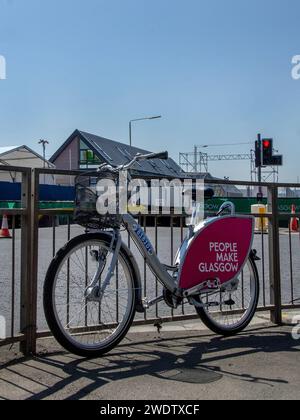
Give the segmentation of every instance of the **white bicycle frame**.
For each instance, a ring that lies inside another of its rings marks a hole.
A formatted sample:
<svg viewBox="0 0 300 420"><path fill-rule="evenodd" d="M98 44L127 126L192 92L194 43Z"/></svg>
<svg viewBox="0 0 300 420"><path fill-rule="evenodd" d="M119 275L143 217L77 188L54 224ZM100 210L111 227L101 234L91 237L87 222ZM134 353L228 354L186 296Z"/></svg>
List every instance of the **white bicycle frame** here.
<svg viewBox="0 0 300 420"><path fill-rule="evenodd" d="M134 217L129 214L125 214L122 218L122 222L127 229L130 236L136 244L141 254L144 258L149 267L164 287L165 287L173 294L175 294L177 290L177 285L174 277L170 275L168 271L176 271L176 269L172 267L168 267L161 263L150 241L141 226L136 221ZM99 262L98 268L89 287L86 289L86 299L95 300L101 299L115 272L119 254L122 244L122 238L119 230L115 229L111 234L111 244L109 249L106 254L113 253L113 256L106 277L101 286L98 296L95 295L94 291L97 287L106 262L106 255Z"/></svg>
<svg viewBox="0 0 300 420"><path fill-rule="evenodd" d="M180 267L180 261L183 261L188 250L186 245L194 235L194 227L190 225L189 233L186 239L182 244L178 254L179 261L176 267L166 265L161 263L155 252L151 242L145 233L143 229L132 215L125 213L122 217L122 222L128 231L131 238L135 243L139 251L144 258L148 266L159 281L170 293L176 297L183 297L188 298L197 294L194 288L184 291L178 288L178 283L177 279L174 275L175 271L177 274ZM111 245L108 252L113 252L113 256L111 262L107 275L100 289L99 298L103 296L106 289L114 275L122 242L120 231L116 229L112 233ZM105 266L105 258L99 262L98 269L94 276L91 284L88 288L86 294L87 298L91 297L95 297L94 289L99 283L100 278ZM229 207L231 211L231 215L235 213L235 206L231 203L226 201L220 209L221 212ZM147 306L151 306L164 299L162 296L148 302ZM169 273L173 271L173 275Z"/></svg>
<svg viewBox="0 0 300 420"><path fill-rule="evenodd" d="M180 267L180 263L175 267L162 264L157 256L153 246L143 229L132 215L125 213L122 217L122 223L126 228L131 238L135 243L139 251L144 258L146 263L160 283L174 296L180 298L184 297L186 298L195 295L195 288L188 290L180 290L178 286L178 280L174 273L178 273ZM99 261L99 265L97 271L94 276L90 286L86 289L86 299L101 299L115 272L119 255L122 245L122 239L119 229L115 229L111 234L112 238L110 248L106 255ZM105 267L106 260L106 256L108 252L113 252L113 257L105 279L99 291L96 295L95 290ZM185 245L194 235L194 226L190 226L188 236L181 246L178 255L182 262L188 249ZM230 208L231 214L235 214L235 208L234 204L230 202L226 202L220 207L219 214ZM130 163L119 168L119 170L127 170L137 161L144 158L138 154ZM162 295L148 303L148 307L156 303L164 299ZM196 220L196 215L194 212L191 220ZM169 272L173 272L172 276ZM152 157L156 156L153 153Z"/></svg>

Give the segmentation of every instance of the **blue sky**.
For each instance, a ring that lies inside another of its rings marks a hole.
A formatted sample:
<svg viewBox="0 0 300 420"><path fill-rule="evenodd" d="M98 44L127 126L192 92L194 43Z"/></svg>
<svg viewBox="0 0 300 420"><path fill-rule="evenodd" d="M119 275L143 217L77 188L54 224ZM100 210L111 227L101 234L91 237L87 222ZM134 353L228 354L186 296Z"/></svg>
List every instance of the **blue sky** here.
<svg viewBox="0 0 300 420"><path fill-rule="evenodd" d="M300 141L300 82L291 78L292 57L300 52L299 22L300 4L297 0L87 0L0 0L0 55L5 56L7 63L7 81L0 80L0 145L26 144L38 150L37 139L46 137L51 143L47 153L50 154L77 128L114 139L128 141L128 122L131 118L161 114L162 120L143 122L134 127L133 141L138 146L155 151L167 148L177 161L179 151L192 151L194 144L217 144L254 141L258 132L275 139L275 145L284 154L285 165L281 172L281 181L296 181L300 173L299 161ZM249 163L236 162L228 164L211 164L210 171L217 175L243 179L249 179ZM213 148L209 152L247 152L250 146L242 146L235 149Z"/></svg>

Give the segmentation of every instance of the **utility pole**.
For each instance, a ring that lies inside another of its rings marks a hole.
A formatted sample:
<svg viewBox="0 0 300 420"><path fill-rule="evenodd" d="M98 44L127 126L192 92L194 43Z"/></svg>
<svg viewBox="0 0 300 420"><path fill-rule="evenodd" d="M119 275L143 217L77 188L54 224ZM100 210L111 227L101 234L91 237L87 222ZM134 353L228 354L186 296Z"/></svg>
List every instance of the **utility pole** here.
<svg viewBox="0 0 300 420"><path fill-rule="evenodd" d="M196 145L194 148L194 172L197 173L198 171L198 148Z"/></svg>
<svg viewBox="0 0 300 420"><path fill-rule="evenodd" d="M258 140L257 138L258 143L258 147L260 152L260 165L258 167L258 182L261 183L262 181L262 149L261 134L258 134ZM263 187L259 186L259 193L261 197L263 193L262 188Z"/></svg>
<svg viewBox="0 0 300 420"><path fill-rule="evenodd" d="M46 140L41 139L38 143L39 144L41 144L43 148L43 167L45 170L46 166L46 145L49 145L49 142ZM46 184L46 176L44 173L44 184Z"/></svg>

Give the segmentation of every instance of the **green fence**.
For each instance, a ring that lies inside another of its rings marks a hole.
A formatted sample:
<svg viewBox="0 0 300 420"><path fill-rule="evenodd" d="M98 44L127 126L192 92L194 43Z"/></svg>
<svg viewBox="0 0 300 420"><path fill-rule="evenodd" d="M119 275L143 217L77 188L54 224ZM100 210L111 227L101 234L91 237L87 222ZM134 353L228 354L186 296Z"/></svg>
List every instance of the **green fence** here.
<svg viewBox="0 0 300 420"><path fill-rule="evenodd" d="M205 212L216 212L221 205L226 201L231 201L235 204L237 213L246 214L251 211L251 206L257 204L257 198L215 198L212 200L210 200L205 203ZM291 213L292 205L296 205L296 212L300 213L300 198L278 198L278 211L281 213ZM267 199L262 200L262 204L267 204Z"/></svg>
<svg viewBox="0 0 300 420"><path fill-rule="evenodd" d="M39 205L39 208L48 210L49 209L69 209L73 210L74 206L74 203L69 201L70 202L46 202L42 201ZM3 209L20 209L21 207L21 202L17 201L4 201L0 202L0 208Z"/></svg>
<svg viewBox="0 0 300 420"><path fill-rule="evenodd" d="M231 201L235 204L237 213L246 214L251 211L251 206L258 203L257 202L256 198L214 198L214 199L206 201L205 206L205 211L209 213L213 213L217 211L222 204L226 201ZM278 211L282 213L291 213L292 204L296 206L296 212L300 214L300 198L279 198ZM40 209L68 209L73 210L74 206L74 203L69 201L67 202L46 202L42 201L39 205ZM17 201L4 201L0 203L0 209L17 209L21 208L21 203ZM262 201L263 204L267 204L267 198Z"/></svg>

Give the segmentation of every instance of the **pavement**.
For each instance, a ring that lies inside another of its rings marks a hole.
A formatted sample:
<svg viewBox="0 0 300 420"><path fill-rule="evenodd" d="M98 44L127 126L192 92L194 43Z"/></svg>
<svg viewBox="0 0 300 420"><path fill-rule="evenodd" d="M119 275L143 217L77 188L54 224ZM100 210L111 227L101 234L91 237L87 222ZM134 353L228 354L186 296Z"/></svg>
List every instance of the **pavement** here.
<svg viewBox="0 0 300 420"><path fill-rule="evenodd" d="M222 400L226 399L241 400L283 400L300 399L300 339L296 340L292 336L294 326L289 324L277 327L269 323L266 314L258 314L254 321L246 331L235 337L223 339L207 331L200 322L187 322L164 324L160 333L152 326L133 328L121 345L104 357L89 361L72 355L64 351L51 339L39 340L39 354L35 357L25 358L18 354L16 347L0 349L0 399L35 400L45 399L56 400L68 399L107 400L186 400ZM283 315L286 323L294 319L295 313Z"/></svg>

